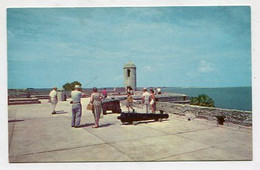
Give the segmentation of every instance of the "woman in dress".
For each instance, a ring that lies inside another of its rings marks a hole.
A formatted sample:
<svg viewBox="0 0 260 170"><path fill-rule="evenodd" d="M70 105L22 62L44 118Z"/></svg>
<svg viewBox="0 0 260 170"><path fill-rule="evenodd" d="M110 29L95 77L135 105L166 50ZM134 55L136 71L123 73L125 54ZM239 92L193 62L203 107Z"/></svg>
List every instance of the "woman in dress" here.
<svg viewBox="0 0 260 170"><path fill-rule="evenodd" d="M156 109L156 103L154 91L153 89L150 89L150 105L152 113L155 113Z"/></svg>
<svg viewBox="0 0 260 170"><path fill-rule="evenodd" d="M94 128L98 128L99 126L99 122L101 111L102 105L101 100L102 102L102 96L99 92L98 94L98 91L96 87L93 88L93 93L91 94L90 103L94 104L93 105L93 111L95 123L95 126L91 127Z"/></svg>

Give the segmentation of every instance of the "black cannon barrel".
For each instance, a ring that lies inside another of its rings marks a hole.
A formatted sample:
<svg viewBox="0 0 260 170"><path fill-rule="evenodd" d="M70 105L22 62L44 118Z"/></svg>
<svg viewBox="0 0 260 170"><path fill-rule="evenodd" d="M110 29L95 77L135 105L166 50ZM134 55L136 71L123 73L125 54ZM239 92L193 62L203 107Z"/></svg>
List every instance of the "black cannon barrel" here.
<svg viewBox="0 0 260 170"><path fill-rule="evenodd" d="M102 105L104 103L115 102L119 102L121 100L117 99L104 99L106 100L102 100Z"/></svg>
<svg viewBox="0 0 260 170"><path fill-rule="evenodd" d="M159 121L157 120L165 118L166 119L170 116L167 114L152 114L136 113L126 113L122 112L120 116L117 117L117 119L120 119L122 123L127 122L132 123L134 121L150 120L154 120Z"/></svg>

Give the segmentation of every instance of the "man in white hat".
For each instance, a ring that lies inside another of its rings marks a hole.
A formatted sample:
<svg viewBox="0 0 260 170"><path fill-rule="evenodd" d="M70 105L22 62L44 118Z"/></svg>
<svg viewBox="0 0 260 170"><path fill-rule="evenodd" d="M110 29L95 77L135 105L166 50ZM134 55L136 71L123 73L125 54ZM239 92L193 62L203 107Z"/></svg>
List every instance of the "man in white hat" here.
<svg viewBox="0 0 260 170"><path fill-rule="evenodd" d="M76 128L80 127L80 124L82 112L81 97L85 96L85 94L81 92L81 87L79 85L75 85L75 91L74 89L71 93L72 101L71 100L72 108L72 114L71 127L75 127Z"/></svg>
<svg viewBox="0 0 260 170"><path fill-rule="evenodd" d="M53 89L49 94L49 100L52 105L52 114L56 114L56 113L55 109L58 102L57 93L57 87L53 87Z"/></svg>
<svg viewBox="0 0 260 170"><path fill-rule="evenodd" d="M157 89L158 94L161 94L161 88L159 86Z"/></svg>
<svg viewBox="0 0 260 170"><path fill-rule="evenodd" d="M142 101L146 108L146 113L149 113L149 109L150 103L149 104L150 100L150 94L148 93L146 88L144 88L143 91L142 97Z"/></svg>

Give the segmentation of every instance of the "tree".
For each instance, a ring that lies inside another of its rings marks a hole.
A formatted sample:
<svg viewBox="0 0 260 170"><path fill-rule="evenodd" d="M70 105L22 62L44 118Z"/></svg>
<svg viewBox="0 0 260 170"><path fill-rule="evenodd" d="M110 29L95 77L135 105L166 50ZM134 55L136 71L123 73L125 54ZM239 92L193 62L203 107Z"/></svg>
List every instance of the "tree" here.
<svg viewBox="0 0 260 170"><path fill-rule="evenodd" d="M71 91L74 90L76 84L77 85L81 85L79 86L83 85L79 82L77 81L76 81L69 83L68 81L67 83L63 85L63 89L67 91Z"/></svg>
<svg viewBox="0 0 260 170"><path fill-rule="evenodd" d="M199 95L196 97L191 97L191 105L196 105L210 107L215 107L214 104L214 100L205 94L201 94L203 95Z"/></svg>

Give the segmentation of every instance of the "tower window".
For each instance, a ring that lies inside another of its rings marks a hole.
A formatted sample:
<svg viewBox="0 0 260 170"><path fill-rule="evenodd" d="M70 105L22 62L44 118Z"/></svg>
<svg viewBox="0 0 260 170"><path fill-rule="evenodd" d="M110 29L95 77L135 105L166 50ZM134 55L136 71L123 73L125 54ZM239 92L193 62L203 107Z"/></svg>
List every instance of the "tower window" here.
<svg viewBox="0 0 260 170"><path fill-rule="evenodd" d="M130 77L130 69L127 69L127 76Z"/></svg>

